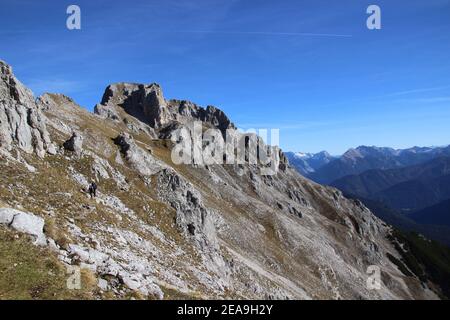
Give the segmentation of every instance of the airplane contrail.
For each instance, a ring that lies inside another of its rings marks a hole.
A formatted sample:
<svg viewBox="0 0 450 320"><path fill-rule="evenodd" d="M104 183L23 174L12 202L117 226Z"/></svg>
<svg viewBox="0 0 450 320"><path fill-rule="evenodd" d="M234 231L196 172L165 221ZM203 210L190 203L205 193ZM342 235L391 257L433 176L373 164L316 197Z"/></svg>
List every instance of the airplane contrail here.
<svg viewBox="0 0 450 320"><path fill-rule="evenodd" d="M161 32L174 33L191 33L196 34L194 33L203 34L201 33L208 34L219 34L242 35L257 35L280 36L307 36L328 37L341 37L348 38L353 36L349 34L344 34L322 33L317 33L295 32L276 32L254 31L216 31L196 30L198 31L192 30L184 30L182 31L163 31ZM157 30L153 32L158 32Z"/></svg>
<svg viewBox="0 0 450 320"><path fill-rule="evenodd" d="M294 37L298 36L313 37L327 37L350 38L354 35L346 34L320 33L294 32L276 32L254 31L217 31L195 30L177 30L173 31L161 30L154 30L152 31L146 30L145 33L156 33L191 34L211 34L234 35L251 35L274 36L289 36ZM38 33L49 32L49 30L43 30L36 29L32 30L0 30L0 34L21 34ZM123 27L109 27L109 29L123 29ZM103 30L101 29L95 28L95 30Z"/></svg>

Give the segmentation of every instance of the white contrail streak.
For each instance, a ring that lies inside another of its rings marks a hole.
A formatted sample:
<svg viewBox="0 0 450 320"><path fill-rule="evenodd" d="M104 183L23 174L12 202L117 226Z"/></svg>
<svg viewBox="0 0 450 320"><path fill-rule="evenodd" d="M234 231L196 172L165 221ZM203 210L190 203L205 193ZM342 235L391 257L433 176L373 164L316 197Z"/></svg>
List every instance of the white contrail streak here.
<svg viewBox="0 0 450 320"><path fill-rule="evenodd" d="M176 31L156 30L150 31L146 29L145 33L156 33L187 34L205 34L228 35L250 35L273 36L284 36L297 37L301 36L306 37L329 37L346 38L350 38L354 36L347 34L318 33L294 32L276 32L254 31L208 31L182 30ZM0 34L12 34L10 35L19 34L44 33L44 32L48 34L49 30L42 30L37 29L33 30L0 30ZM125 29L122 27L111 27L108 29ZM95 28L96 32L100 29Z"/></svg>
<svg viewBox="0 0 450 320"><path fill-rule="evenodd" d="M347 38L352 37L352 35L346 34L319 33L294 32L276 32L254 31L201 31L186 30L182 31L161 31L163 32L172 33L176 33L209 34L213 34L236 35L255 35L278 36L308 36L315 37L313 36L320 37L342 37ZM157 30L153 32L158 32Z"/></svg>

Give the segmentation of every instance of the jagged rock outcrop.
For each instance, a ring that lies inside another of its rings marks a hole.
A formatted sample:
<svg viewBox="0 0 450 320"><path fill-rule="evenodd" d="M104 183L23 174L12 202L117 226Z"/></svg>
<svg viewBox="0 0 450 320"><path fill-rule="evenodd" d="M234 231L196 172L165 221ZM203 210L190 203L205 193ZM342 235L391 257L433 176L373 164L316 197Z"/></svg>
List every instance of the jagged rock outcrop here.
<svg viewBox="0 0 450 320"><path fill-rule="evenodd" d="M201 193L190 183L178 174L172 169L168 168L159 172L156 177L158 194L159 199L164 202L170 204L171 207L176 210L176 217L175 222L178 229L184 236L193 241L198 248L205 266L209 270L220 276L220 279L216 281L216 285L225 286L228 282L228 276L230 272L230 267L226 262L220 252L219 241L215 224L215 219L211 210L207 209L203 201Z"/></svg>
<svg viewBox="0 0 450 320"><path fill-rule="evenodd" d="M109 107L106 105L100 104L96 104L94 108L94 113L105 119L110 119L114 121L120 121L120 117L114 108Z"/></svg>
<svg viewBox="0 0 450 320"><path fill-rule="evenodd" d="M165 128L175 123L185 123L189 121L201 121L210 126L219 129L223 132L229 128L236 128L223 111L210 105L206 109L186 100L165 100L161 87L157 84L152 84L148 85L127 83L117 83L107 87L103 96L101 103L95 106L94 112L104 118L115 120L120 118L117 107L122 108L128 114L149 125L154 129L166 132Z"/></svg>
<svg viewBox="0 0 450 320"><path fill-rule="evenodd" d="M13 75L11 67L2 61L0 61L0 148L10 151L15 144L22 150L28 153L35 151L39 157L43 157L47 151L52 154L56 152L55 148L52 144L46 127L45 118L35 103L32 92L21 84Z"/></svg>
<svg viewBox="0 0 450 320"><path fill-rule="evenodd" d="M73 132L71 138L66 141L65 141L63 145L66 150L73 152L77 155L81 155L81 154L83 150L83 137L80 133L76 132Z"/></svg>
<svg viewBox="0 0 450 320"><path fill-rule="evenodd" d="M203 203L201 194L189 183L172 169L164 169L158 173L157 177L158 189L158 195L161 200L170 204L176 211L176 221L177 225L183 233L196 239L202 248L212 247L213 248L217 247L217 240L215 227L211 217L211 213L206 209Z"/></svg>
<svg viewBox="0 0 450 320"><path fill-rule="evenodd" d="M124 156L127 162L140 174L144 176L149 176L158 172L166 166L163 163L154 158L151 154L151 150L145 150L138 146L131 135L127 133L122 133L114 139L115 144L119 146L121 152Z"/></svg>
<svg viewBox="0 0 450 320"><path fill-rule="evenodd" d="M107 86L100 105L97 105L94 111L101 116L108 117L116 120L118 113L115 109L115 106L119 106L129 114L135 117L143 122L148 124L153 128L159 128L167 124L171 119L169 111L166 107L166 102L163 96L161 88L156 84L147 85L126 83L119 83Z"/></svg>

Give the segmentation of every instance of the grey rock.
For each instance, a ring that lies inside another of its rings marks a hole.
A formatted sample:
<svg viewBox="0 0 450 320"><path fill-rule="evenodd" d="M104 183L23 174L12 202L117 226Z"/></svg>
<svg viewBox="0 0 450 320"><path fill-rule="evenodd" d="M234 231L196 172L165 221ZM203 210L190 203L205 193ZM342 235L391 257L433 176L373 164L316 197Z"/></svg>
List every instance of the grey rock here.
<svg viewBox="0 0 450 320"><path fill-rule="evenodd" d="M131 167L137 171L143 176L149 176L154 174L166 167L163 163L152 156L150 152L143 149L136 144L133 138L130 134L126 133L122 133L114 139L115 144L119 146L121 152L124 156L126 161L130 164Z"/></svg>
<svg viewBox="0 0 450 320"><path fill-rule="evenodd" d="M19 212L17 210L11 209L7 209L3 208L1 209L0 210L0 224L10 226L14 218Z"/></svg>
<svg viewBox="0 0 450 320"><path fill-rule="evenodd" d="M25 233L34 237L35 239L34 243L41 246L45 246L47 243L46 237L43 231L44 224L44 220L41 218L32 214L9 208L0 208L0 224L3 224L20 232Z"/></svg>
<svg viewBox="0 0 450 320"><path fill-rule="evenodd" d="M102 104L96 104L94 108L94 113L105 119L110 119L114 121L119 121L120 119L119 115L118 114L115 109Z"/></svg>
<svg viewBox="0 0 450 320"><path fill-rule="evenodd" d="M199 246L204 249L213 248L217 247L217 239L216 230L210 212L204 206L201 195L192 185L179 175L172 169L164 169L158 173L157 179L158 187L158 196L164 201L170 204L176 211L176 224L184 235L193 237Z"/></svg>
<svg viewBox="0 0 450 320"><path fill-rule="evenodd" d="M119 83L108 86L106 89L101 102L102 107L97 107L99 114L105 113L104 110L111 110L111 106L120 106L129 114L133 116L154 128L159 128L167 124L171 118L169 110L166 107L166 103L160 86L156 84L145 85L141 84ZM107 111L111 113L117 113L113 111ZM110 105L110 108L105 107Z"/></svg>
<svg viewBox="0 0 450 320"><path fill-rule="evenodd" d="M108 171L102 163L98 161L95 161L92 167L92 170L94 174L97 178L108 179L110 178Z"/></svg>
<svg viewBox="0 0 450 320"><path fill-rule="evenodd" d="M106 291L109 290L109 286L108 281L104 280L106 279L99 278L98 281L98 286L102 291Z"/></svg>
<svg viewBox="0 0 450 320"><path fill-rule="evenodd" d="M211 106L203 108L189 101L183 100L171 100L167 101L164 97L161 87L155 83L147 85L142 84L124 83L117 83L107 87L103 96L101 103L96 106L95 113L106 118L118 119L118 114L117 107L121 108L137 119L147 124L152 128L161 131L162 136L168 133L167 127L173 125L173 123L185 123L197 120L206 123L211 127L220 129L223 133L227 128L236 128L223 111L215 107Z"/></svg>
<svg viewBox="0 0 450 320"><path fill-rule="evenodd" d="M63 145L66 150L73 152L77 155L81 155L81 154L83 150L83 137L80 133L76 132L73 132L71 137L66 141L65 141Z"/></svg>
<svg viewBox="0 0 450 320"><path fill-rule="evenodd" d="M0 148L11 151L15 144L22 150L28 153L36 152L39 157L43 157L48 150L54 154L54 147L51 142L49 134L46 127L45 118L41 111L36 104L32 92L21 84L15 77L10 66L0 60Z"/></svg>

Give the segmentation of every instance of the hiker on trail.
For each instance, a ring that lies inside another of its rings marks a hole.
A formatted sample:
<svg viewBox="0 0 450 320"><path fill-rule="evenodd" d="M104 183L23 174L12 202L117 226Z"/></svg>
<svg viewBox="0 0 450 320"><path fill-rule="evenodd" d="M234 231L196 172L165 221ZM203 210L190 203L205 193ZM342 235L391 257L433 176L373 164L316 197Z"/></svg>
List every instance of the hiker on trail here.
<svg viewBox="0 0 450 320"><path fill-rule="evenodd" d="M97 187L96 183L92 181L88 188L89 194L91 198L95 198L96 196Z"/></svg>

